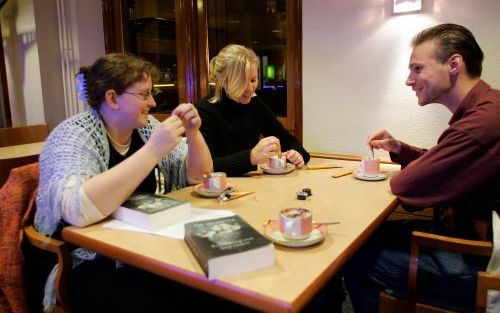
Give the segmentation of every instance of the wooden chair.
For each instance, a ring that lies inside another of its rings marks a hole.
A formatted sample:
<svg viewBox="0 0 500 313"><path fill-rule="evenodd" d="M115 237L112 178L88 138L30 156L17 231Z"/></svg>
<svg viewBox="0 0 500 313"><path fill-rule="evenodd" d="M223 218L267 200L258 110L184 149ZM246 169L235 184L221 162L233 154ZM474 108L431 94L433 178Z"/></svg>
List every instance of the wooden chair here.
<svg viewBox="0 0 500 313"><path fill-rule="evenodd" d="M453 312L447 310L416 302L417 282L417 277L420 247L425 247L481 256L491 256L493 250L493 246L491 242L467 240L415 231L412 233L411 250L408 283L408 299L406 300L395 298L382 291L379 298L379 313L398 313L403 312L434 313ZM500 275L490 274L482 271L478 273L476 300L476 312L484 312L487 301L487 289L500 290Z"/></svg>
<svg viewBox="0 0 500 313"><path fill-rule="evenodd" d="M56 305L55 312L69 312L66 291L66 285L67 275L72 266L72 261L67 246L64 242L47 237L37 232L32 226L34 215L34 209L39 177L38 170L38 162L12 169L6 184L0 189L0 257L2 261L0 268L0 311L13 312L27 312L29 307L28 300L28 287L29 281L26 280L24 257L22 247L29 241L33 246L57 254L58 264L58 271L56 277Z"/></svg>
<svg viewBox="0 0 500 313"><path fill-rule="evenodd" d="M0 128L0 149L2 150L8 147L41 142L45 141L49 134L48 127L46 124L8 128ZM23 147L22 152L19 156L17 151L22 149L16 147L16 152L14 157L11 153L4 153L0 154L0 187L6 181L12 168L18 167L38 161L39 151L34 152L32 146L31 148Z"/></svg>
<svg viewBox="0 0 500 313"><path fill-rule="evenodd" d="M31 244L40 249L54 253L57 255L58 265L55 284L56 298L56 305L53 312L56 313L70 312L69 304L67 298L67 287L66 283L68 278L68 274L72 267L72 259L69 252L68 245L63 241L44 236L44 235L36 231L32 225L24 227L24 233Z"/></svg>

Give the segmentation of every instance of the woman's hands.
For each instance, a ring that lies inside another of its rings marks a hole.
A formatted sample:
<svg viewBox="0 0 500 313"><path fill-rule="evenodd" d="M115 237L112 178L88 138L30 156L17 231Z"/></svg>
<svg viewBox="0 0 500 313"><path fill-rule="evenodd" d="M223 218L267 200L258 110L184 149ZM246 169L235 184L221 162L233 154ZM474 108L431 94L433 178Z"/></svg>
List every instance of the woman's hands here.
<svg viewBox="0 0 500 313"><path fill-rule="evenodd" d="M201 119L199 115L197 110L193 104L189 103L181 103L172 111L172 115L179 117L182 121L185 127L186 135L188 138L195 134L199 131L201 124Z"/></svg>
<svg viewBox="0 0 500 313"><path fill-rule="evenodd" d="M162 157L168 153L176 146L180 143L182 139L182 134L186 131L182 121L177 115L172 115L164 120L155 130L146 144L151 150L158 159L162 158Z"/></svg>
<svg viewBox="0 0 500 313"><path fill-rule="evenodd" d="M251 164L256 165L263 163L267 163L269 158L279 152L280 146L279 139L273 136L269 136L261 139L253 149L252 149L250 154Z"/></svg>
<svg viewBox="0 0 500 313"><path fill-rule="evenodd" d="M301 154L295 150L292 149L282 153L285 155L287 160L298 168L300 168L304 166L305 164L304 160Z"/></svg>
<svg viewBox="0 0 500 313"><path fill-rule="evenodd" d="M184 132L188 138L196 136L199 132L199 129L201 125L201 119L194 105L190 103L182 103L173 110L171 116L164 120L152 135L147 144L151 146L153 152L159 159L168 153L181 142Z"/></svg>
<svg viewBox="0 0 500 313"><path fill-rule="evenodd" d="M264 163L267 163L269 158L279 153L281 148L279 139L273 136L262 138L257 144L251 151L250 158L251 156L251 164L256 165ZM291 149L283 153L287 160L294 165L299 168L305 165L302 155L295 150Z"/></svg>
<svg viewBox="0 0 500 313"><path fill-rule="evenodd" d="M181 120L186 134L188 145L187 174L188 184L194 184L201 181L204 173L211 172L213 169L213 163L209 149L200 131L199 130L202 122L198 112L194 105L190 103L182 103L172 111L172 116L174 116Z"/></svg>

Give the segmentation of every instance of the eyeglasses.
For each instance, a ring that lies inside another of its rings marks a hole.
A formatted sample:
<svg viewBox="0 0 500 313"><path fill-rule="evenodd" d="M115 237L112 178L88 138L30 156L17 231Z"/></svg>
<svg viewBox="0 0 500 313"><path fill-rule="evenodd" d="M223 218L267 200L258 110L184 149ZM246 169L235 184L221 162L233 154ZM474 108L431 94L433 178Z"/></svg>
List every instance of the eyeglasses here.
<svg viewBox="0 0 500 313"><path fill-rule="evenodd" d="M151 92L145 93L138 93L126 92L122 92L128 94L133 95L138 98L144 101L146 101L153 97L153 94Z"/></svg>

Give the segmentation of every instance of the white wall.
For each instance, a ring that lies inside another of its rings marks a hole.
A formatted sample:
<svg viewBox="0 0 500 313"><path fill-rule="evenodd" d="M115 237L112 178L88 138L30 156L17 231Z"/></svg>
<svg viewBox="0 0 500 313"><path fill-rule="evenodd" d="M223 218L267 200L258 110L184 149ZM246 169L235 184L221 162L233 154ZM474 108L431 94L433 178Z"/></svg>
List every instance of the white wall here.
<svg viewBox="0 0 500 313"><path fill-rule="evenodd" d="M88 65L92 64L94 61L105 53L102 7L101 0L87 0L83 1L75 0L72 7L73 33L77 34L76 38L77 42L74 47L77 51L78 59L76 66Z"/></svg>
<svg viewBox="0 0 500 313"><path fill-rule="evenodd" d="M41 94L31 93L31 99L26 99L25 104L26 108L30 108L32 99L37 98L41 99L43 103L42 113L44 118L44 123L48 124L51 129L56 126L61 120L65 119L66 113L62 102L64 98L64 93L61 60L61 49L59 39L59 30L57 4L55 0L32 0L34 9L34 22L36 29L36 39L38 47L39 70L41 79ZM33 123L27 123L28 126Z"/></svg>
<svg viewBox="0 0 500 313"><path fill-rule="evenodd" d="M423 13L392 16L389 10L389 0L303 0L303 110L304 146L311 151L323 151L364 155L368 153L365 143L367 136L373 131L383 126L398 138L411 144L423 147L433 146L441 132L446 128L451 113L441 105L433 104L419 108L413 91L404 84L408 73L407 67L411 51L410 42L413 36L424 28L446 22L461 24L473 32L485 55L482 78L494 88L500 89L500 20L498 16L500 9L500 0L423 0L424 9ZM387 153L379 152L379 156L386 157Z"/></svg>
<svg viewBox="0 0 500 313"><path fill-rule="evenodd" d="M15 0L7 2L1 12L2 33L4 48L10 107L13 126L18 126L45 123L43 104L41 93L42 88L41 84L40 65L38 56L39 52L34 15L33 0ZM29 106L24 104L29 103Z"/></svg>
<svg viewBox="0 0 500 313"><path fill-rule="evenodd" d="M74 90L74 73L82 65L90 64L105 53L104 44L102 7L101 0L9 0L1 12L2 31L10 104L13 126L31 125L41 123L47 123L51 129L67 117L83 110L83 104L77 102Z"/></svg>

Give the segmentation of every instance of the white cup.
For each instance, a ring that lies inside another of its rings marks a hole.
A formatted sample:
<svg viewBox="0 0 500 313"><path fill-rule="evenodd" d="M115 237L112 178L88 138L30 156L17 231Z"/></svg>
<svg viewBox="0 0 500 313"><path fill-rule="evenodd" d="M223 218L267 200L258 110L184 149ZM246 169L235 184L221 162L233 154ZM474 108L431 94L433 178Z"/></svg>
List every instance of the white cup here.
<svg viewBox="0 0 500 313"><path fill-rule="evenodd" d="M220 192L226 189L227 186L226 173L222 172L213 172L215 173L210 173L210 176L207 176L203 177L203 183L204 189L205 189L211 192Z"/></svg>
<svg viewBox="0 0 500 313"><path fill-rule="evenodd" d="M380 161L378 158L374 159L370 158L363 158L360 163L360 171L362 175L369 177L373 177L377 176L380 172Z"/></svg>
<svg viewBox="0 0 500 313"><path fill-rule="evenodd" d="M269 158L268 163L269 168L277 169L280 168L285 168L286 164L286 157L283 155L281 158L276 155L274 156Z"/></svg>
<svg viewBox="0 0 500 313"><path fill-rule="evenodd" d="M283 236L288 239L295 240L305 239L305 238L309 237L312 231L312 212L305 208L288 208L280 211L279 216L279 229Z"/></svg>

